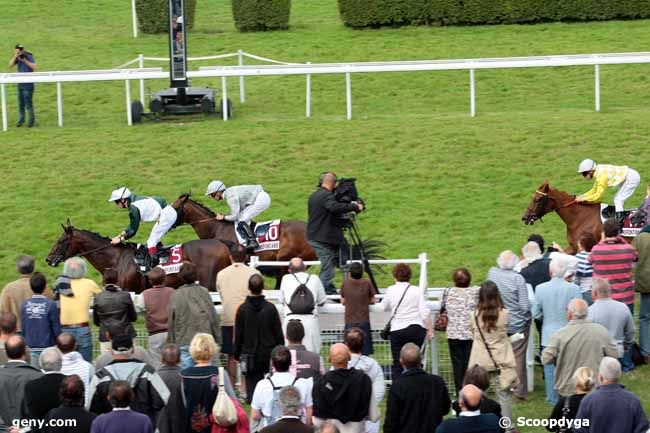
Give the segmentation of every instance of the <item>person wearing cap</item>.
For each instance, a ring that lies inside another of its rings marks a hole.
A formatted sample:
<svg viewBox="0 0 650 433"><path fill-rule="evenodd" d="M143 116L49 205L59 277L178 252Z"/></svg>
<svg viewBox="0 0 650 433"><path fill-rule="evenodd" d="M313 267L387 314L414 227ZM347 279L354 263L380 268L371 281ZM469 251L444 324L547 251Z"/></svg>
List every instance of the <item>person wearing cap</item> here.
<svg viewBox="0 0 650 433"><path fill-rule="evenodd" d="M110 240L112 244L118 244L135 236L140 226L140 221L151 222L155 222L147 241L147 247L150 261L148 267L155 266L157 255L157 246L161 239L172 227L176 221L177 213L175 209L169 205L163 198L155 196L147 196L135 195L126 187L121 187L112 191L111 195L108 201L116 204L118 208L128 209L130 222L126 229Z"/></svg>
<svg viewBox="0 0 650 433"><path fill-rule="evenodd" d="M25 121L25 109L29 115L28 126L29 128L33 127L35 122L35 116L32 102L34 90L34 83L20 83L17 85L19 108L19 119L16 126L21 127ZM32 53L25 51L23 44L19 44L15 46L14 54L9 61L9 66L12 67L16 66L19 73L30 73L36 71L37 65Z"/></svg>
<svg viewBox="0 0 650 433"><path fill-rule="evenodd" d="M244 185L234 186L227 188L223 182L219 180L213 180L208 186L205 194L218 201L225 200L229 210L229 214L225 215L220 213L217 214L217 220L222 220L234 222L236 231L244 242L247 249L254 250L259 246L257 242L256 237L250 225L251 220L268 208L271 203L271 198L261 185Z"/></svg>
<svg viewBox="0 0 650 433"><path fill-rule="evenodd" d="M594 185L589 191L576 197L576 202L599 202L605 194L607 187L619 187L614 199L616 215L616 219L622 224L624 217L624 207L625 201L633 195L636 188L640 182L640 176L637 171L627 166L618 166L602 164L596 164L592 159L585 159L579 165L578 172L586 179L594 179Z"/></svg>
<svg viewBox="0 0 650 433"><path fill-rule="evenodd" d="M154 426L159 414L164 408L169 398L170 392L162 379L152 366L133 358L133 341L131 336L127 334L112 337L112 351L115 359L105 367L98 370L91 380L88 393L90 397L90 411L98 415L110 412L112 408L107 398L112 383L118 381L127 381L133 390L134 397L130 404L130 408L149 417Z"/></svg>

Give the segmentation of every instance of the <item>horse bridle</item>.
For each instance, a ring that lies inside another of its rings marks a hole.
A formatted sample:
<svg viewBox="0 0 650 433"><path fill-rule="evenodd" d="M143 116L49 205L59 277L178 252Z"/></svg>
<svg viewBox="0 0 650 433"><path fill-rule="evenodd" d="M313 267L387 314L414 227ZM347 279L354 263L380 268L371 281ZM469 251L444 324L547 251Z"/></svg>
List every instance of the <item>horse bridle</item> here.
<svg viewBox="0 0 650 433"><path fill-rule="evenodd" d="M542 197L538 203L538 209L541 204L541 210L543 211L546 207L550 198L549 197L548 193L538 190L536 190L536 194L540 194ZM550 211L556 210L571 206L577 203L575 197L571 201L558 205L554 208L549 210ZM542 221L542 216L538 216L539 220ZM536 214L541 213L536 208Z"/></svg>

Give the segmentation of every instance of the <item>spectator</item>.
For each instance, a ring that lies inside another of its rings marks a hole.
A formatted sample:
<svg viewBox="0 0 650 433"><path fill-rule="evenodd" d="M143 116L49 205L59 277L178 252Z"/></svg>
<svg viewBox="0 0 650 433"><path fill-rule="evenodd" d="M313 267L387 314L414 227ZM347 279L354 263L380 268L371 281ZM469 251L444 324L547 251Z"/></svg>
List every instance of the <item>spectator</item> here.
<svg viewBox="0 0 650 433"><path fill-rule="evenodd" d="M87 411L84 407L84 398L85 390L83 381L76 375L72 375L64 378L60 387L59 394L61 402L60 406L49 411L45 418L45 427L42 433L90 433L92 421L96 418L96 415ZM54 423L49 422L53 420L74 420L74 426L59 426Z"/></svg>
<svg viewBox="0 0 650 433"><path fill-rule="evenodd" d="M157 369L157 372L169 390L170 392L170 397L158 420L158 425L159 433L168 433L183 432L187 429L183 417L176 416L180 413L184 413L184 408L182 405L182 398L180 394L181 386L180 352L175 344L166 344L162 349L162 366ZM175 407L179 404L179 408Z"/></svg>
<svg viewBox="0 0 650 433"><path fill-rule="evenodd" d="M362 353L364 342L364 331L359 328L352 328L345 331L344 336L344 343L349 349L351 354L351 358L348 364L348 368L355 368L364 372L371 379L373 400L371 404L377 412L384 397L385 389L384 373L378 362ZM379 420L374 421L369 419L365 421L365 433L378 433L380 424Z"/></svg>
<svg viewBox="0 0 650 433"><path fill-rule="evenodd" d="M469 318L472 330L474 343L470 357L469 365L473 366L477 365L487 370L504 417L512 421L512 396L511 387L517 383L517 366L511 343L507 333L509 313L505 308L497 285L489 280L482 283L479 292L479 300L476 311Z"/></svg>
<svg viewBox="0 0 650 433"><path fill-rule="evenodd" d="M464 378L463 386L469 385L473 385L477 387L482 391L482 395L480 405L480 410L482 414L493 413L500 419L502 416L501 407L499 403L489 398L487 392L490 386L490 379L489 372L484 368L478 365L474 365L468 369ZM452 408L458 417L462 410L457 400L452 403Z"/></svg>
<svg viewBox="0 0 650 433"><path fill-rule="evenodd" d="M453 372L454 382L456 392L460 391L468 364L473 341L469 322L467 319L475 309L478 301L478 286L470 287L471 281L471 273L465 268L459 268L454 271L452 277L455 286L447 290L443 300L448 317L448 323L446 332Z"/></svg>
<svg viewBox="0 0 650 433"><path fill-rule="evenodd" d="M635 330L634 318L629 309L622 303L611 299L611 291L610 284L604 279L597 278L593 280L592 296L594 303L589 308L587 319L593 323L597 323L605 327L616 344L618 349L618 358L622 365L624 371L631 371L634 367L629 350L634 342Z"/></svg>
<svg viewBox="0 0 650 433"><path fill-rule="evenodd" d="M271 353L271 360L274 372L266 378L260 381L255 388L253 395L251 406L251 418L254 424L265 426L269 426L277 422L280 418L282 414L280 407L277 405L278 399L278 394L281 389L288 386L292 386L299 390L302 404L302 409L299 413L300 419L308 425L312 424L312 417L313 405L312 401L313 379L300 379L291 374L289 370L291 363L291 353L285 346L276 346Z"/></svg>
<svg viewBox="0 0 650 433"><path fill-rule="evenodd" d="M62 383L66 376L61 373L62 361L62 357L59 351L54 347L50 347L43 350L40 355L39 363L44 375L29 382L25 385L24 400L29 419L43 420L49 411L56 408L61 404L60 391ZM37 432L42 431L37 428L31 430Z"/></svg>
<svg viewBox="0 0 650 433"><path fill-rule="evenodd" d="M323 376L315 380L313 394L314 409L313 414L314 423L317 427L327 421L331 422L344 433L361 433L365 431L364 421L369 414L372 395L372 384L370 378L361 371L354 368L348 368L349 362L351 358L349 349L343 344L337 343L331 346L329 359L332 369Z"/></svg>
<svg viewBox="0 0 650 433"><path fill-rule="evenodd" d="M113 395L110 390L114 383L126 380L135 396L130 400L130 408L149 417L152 425L156 425L156 418L167 402L170 394L168 389L160 377L151 366L132 358L133 352L133 339L127 334L113 337L112 346L114 361L96 372L91 381L89 392L91 402L90 410L97 414L105 414L110 412L109 397Z"/></svg>
<svg viewBox="0 0 650 433"><path fill-rule="evenodd" d="M591 296L592 288L593 267L589 259L592 249L598 242L595 236L590 232L583 232L578 241L578 248L579 252L575 256L578 260L578 266L574 281L580 288L583 299L590 305L594 302L593 301Z"/></svg>
<svg viewBox="0 0 650 433"><path fill-rule="evenodd" d="M518 384L513 391L513 395L520 400L526 400L528 395L526 360L526 354L530 331L531 313L531 305L524 277L513 270L518 261L517 256L511 251L502 251L497 260L498 267L492 267L488 273L488 279L494 282L498 288L503 303L508 312L508 335L522 334L523 338L519 338L516 342L512 343L512 349L515 356L518 380Z"/></svg>
<svg viewBox="0 0 650 433"><path fill-rule="evenodd" d="M216 342L220 342L220 333L219 318L216 313L212 300L207 289L197 283L197 274L196 265L185 261L181 267L178 276L184 284L176 290L169 303L168 333L167 342L177 344L181 353L181 365L183 369L191 367L193 363L189 350L189 346L192 339L197 333L207 333L212 335Z"/></svg>
<svg viewBox="0 0 650 433"><path fill-rule="evenodd" d="M263 295L264 281L260 275L252 275L248 283L250 294L237 311L235 322L235 348L234 352L235 358L241 362L241 369L246 381L247 403L251 403L256 385L268 371L273 347L284 344L284 338L282 334L282 325L275 305L267 301Z"/></svg>
<svg viewBox="0 0 650 433"><path fill-rule="evenodd" d="M151 419L136 410L131 408L131 406L137 406L137 397L128 381L116 380L111 385L108 397L112 411L100 415L92 422L91 433L153 433L153 425Z"/></svg>
<svg viewBox="0 0 650 433"><path fill-rule="evenodd" d="M181 406L183 413L176 416L183 421L185 431L192 432L210 433L211 427L209 417L218 393L219 377L219 368L210 364L218 352L218 346L211 334L199 333L191 340L189 351L194 361L194 366L182 370L182 396L185 404ZM235 395L231 384L228 375L224 375L224 386L229 397L234 399Z"/></svg>
<svg viewBox="0 0 650 433"><path fill-rule="evenodd" d="M524 256L524 260L517 265L521 267L519 271L528 285L529 283L534 291L538 285L550 280L550 276L549 269L550 259L544 257L538 243L533 241L528 241L522 249L522 255ZM523 261L526 266L522 266Z"/></svg>
<svg viewBox="0 0 650 433"><path fill-rule="evenodd" d="M542 254L544 259L550 259L550 255L551 253L552 252L548 251L545 252L545 241L543 237L541 235L537 234L532 234L528 236L527 242L532 242L530 241L537 243Z"/></svg>
<svg viewBox="0 0 650 433"><path fill-rule="evenodd" d="M0 396L0 419L4 420L5 424L10 425L16 420L26 418L24 402L25 390L27 383L44 375L37 369L26 362L27 356L25 340L20 336L14 335L7 340L5 345L8 361L4 367L0 368Z"/></svg>
<svg viewBox="0 0 650 433"><path fill-rule="evenodd" d="M318 429L318 433L340 433L340 431L336 424L332 423L333 422L325 421Z"/></svg>
<svg viewBox="0 0 650 433"><path fill-rule="evenodd" d="M392 377L394 381L401 374L400 355L401 348L407 343L413 343L420 347L423 345L426 336L432 337L433 333L430 313L425 301L424 294L421 288L410 284L411 274L411 268L406 264L400 263L395 266L392 273L396 283L387 289L382 303L385 311L391 311L392 318L391 325L390 342L393 362L392 369Z"/></svg>
<svg viewBox="0 0 650 433"><path fill-rule="evenodd" d="M619 236L620 228L619 222L615 219L607 219L603 225L603 229L604 239L599 243L593 247L589 260L593 266L593 277L608 280L611 286L612 295L612 299L626 304L633 313L634 311L634 282L632 276L632 268L637 258L636 249Z"/></svg>
<svg viewBox="0 0 650 433"><path fill-rule="evenodd" d="M340 292L341 302L345 307L345 313L344 317L345 325L345 329L358 328L364 331L364 342L362 354L367 356L373 353L371 329L369 311L369 305L375 304L375 289L369 280L363 278L363 267L361 263L355 262L350 265L349 276L343 283Z"/></svg>
<svg viewBox="0 0 650 433"><path fill-rule="evenodd" d="M544 350L542 354L542 361L543 365L555 363L554 377L555 389L560 396L568 397L574 393L573 373L581 366L589 367L595 372L604 356L618 356L618 351L606 328L599 324L587 321L588 309L587 303L581 299L574 299L568 305L568 324L554 333Z"/></svg>
<svg viewBox="0 0 650 433"><path fill-rule="evenodd" d="M591 392L596 382L595 373L589 367L580 367L575 372L573 376L576 393L567 397L560 397L549 417L551 419L559 420L564 419L566 424L569 420L575 420L578 409L584 397ZM545 427L548 431L555 432L560 431L561 426L557 425L552 428L549 426Z"/></svg>
<svg viewBox="0 0 650 433"><path fill-rule="evenodd" d="M233 355L234 351L233 347L234 335L233 331L236 312L240 305L245 302L248 292L248 283L251 276L261 274L256 269L246 266L245 262L247 255L246 247L236 243L230 250L230 257L232 264L217 273L216 288L220 295L223 312L221 323L221 330L223 342L221 352L227 355L227 361L226 368L230 377L231 383L236 383L237 365L236 361Z"/></svg>
<svg viewBox="0 0 650 433"><path fill-rule="evenodd" d="M162 365L158 368L157 372L170 391L173 389L180 383L181 376L180 375L181 371L180 362L180 353L178 347L173 344L166 344L162 349L162 353L161 357L162 361Z"/></svg>
<svg viewBox="0 0 650 433"><path fill-rule="evenodd" d="M458 396L461 411L459 417L446 420L436 428L436 433L501 433L503 430L500 425L500 421L498 417L492 413L483 414L480 409L482 398L482 391L477 387L470 384L463 387Z"/></svg>
<svg viewBox="0 0 650 433"><path fill-rule="evenodd" d="M566 325L568 321L566 313L569 302L573 299L582 299L579 287L564 280L564 276L567 270L567 263L562 256L552 258L549 266L551 278L549 282L538 285L535 294L535 302L533 310L534 319L543 319L541 338L542 351L556 331ZM558 396L554 389L554 364L546 364L543 368L547 402L553 405L557 404Z"/></svg>
<svg viewBox="0 0 650 433"><path fill-rule="evenodd" d="M322 305L326 302L326 295L320 280L307 273L302 259L298 258L294 258L290 260L289 269L289 273L282 278L280 289L280 298L283 306L284 316L284 324L283 329L285 329L289 319L296 319L302 322L305 332L305 337L303 342L307 350L318 353L320 353L321 344L320 327L317 306ZM315 304L311 314L295 314L291 312L289 305L292 296L297 288L303 283L312 293Z"/></svg>
<svg viewBox="0 0 650 433"><path fill-rule="evenodd" d="M331 172L323 172L319 178L318 189L309 196L308 207L307 239L321 263L320 280L326 293L332 295L336 294L336 288L333 283L336 258L339 254L340 247L344 240L341 227L341 218L345 213L362 211L364 206L360 203L343 203L336 200L334 193L337 181L336 175Z"/></svg>
<svg viewBox="0 0 650 433"><path fill-rule="evenodd" d="M29 129L35 125L35 118L33 104L34 83L19 83L17 87L19 106L19 119L16 126L20 127L24 124L25 118L25 111L26 109L29 117L28 124ZM22 45L19 44L15 46L14 54L9 63L10 67L16 66L19 73L30 73L37 70L37 65L32 53L26 51Z"/></svg>
<svg viewBox="0 0 650 433"><path fill-rule="evenodd" d="M449 411L451 403L445 383L439 376L427 374L422 368L422 355L419 347L412 343L406 343L401 350L400 362L404 370L404 374L394 381L389 391L383 433L427 433L435 430Z"/></svg>
<svg viewBox="0 0 650 433"><path fill-rule="evenodd" d="M20 274L20 278L6 285L3 289L0 295L0 313L7 312L13 313L17 318L17 331L19 334L22 330L20 313L22 304L33 295L30 285L30 279L34 269L34 259L30 256L19 256L16 262L16 271ZM51 298L51 292L48 288L47 296Z"/></svg>
<svg viewBox="0 0 650 433"><path fill-rule="evenodd" d="M61 373L67 376L76 375L82 381L85 392L89 389L91 379L95 373L95 369L93 365L85 360L77 350L77 344L73 334L63 333L57 337L56 346L62 355L62 362ZM90 396L86 393L85 398L85 405L90 405Z"/></svg>
<svg viewBox="0 0 650 433"><path fill-rule="evenodd" d="M282 412L282 417L275 423L262 429L259 433L313 433L313 428L303 423L300 418L303 411L303 400L299 390L294 386L285 386L279 392L278 399L278 404Z"/></svg>
<svg viewBox="0 0 650 433"><path fill-rule="evenodd" d="M13 313L9 312L2 312L0 315L0 367L5 365L8 360L5 347L6 342L10 337L16 333L17 320L17 316Z"/></svg>
<svg viewBox="0 0 650 433"><path fill-rule="evenodd" d="M286 328L286 338L288 342L287 348L290 350L292 357L292 364L289 371L298 378L313 378L325 374L323 359L319 354L314 352L308 351L302 343L305 333L304 328L301 321L297 319L289 319Z"/></svg>
<svg viewBox="0 0 650 433"><path fill-rule="evenodd" d="M93 356L93 340L89 323L89 309L94 297L99 294L101 290L96 283L91 280L84 277L86 273L86 264L84 260L78 257L73 257L66 260L64 264L64 273L70 280L72 296L60 296L60 320L62 327L62 332L68 333L74 336L78 347L79 352L86 361L92 362Z"/></svg>
<svg viewBox="0 0 650 433"><path fill-rule="evenodd" d="M132 359L140 361L151 366L155 369L160 366L160 360L153 359L147 350L136 344L136 340L133 338L133 352L131 356ZM115 360L112 349L111 352L101 354L100 356L95 359L94 366L95 370L97 371L105 367ZM106 333L108 340L112 342L114 336L119 336L122 326L118 323L108 323Z"/></svg>
<svg viewBox="0 0 650 433"><path fill-rule="evenodd" d="M61 332L61 327L59 321L59 311L56 303L43 295L47 284L45 277L42 273L35 273L30 278L30 286L33 293L32 297L24 302L21 307L21 313L23 328L23 335L31 353L31 363L34 367L39 368L39 356L44 349L55 345L56 338Z"/></svg>
<svg viewBox="0 0 650 433"><path fill-rule="evenodd" d="M162 347L164 346L168 335L168 317L169 305L171 298L176 291L172 288L164 285L166 274L164 270L159 267L155 267L147 274L152 287L143 291L142 296L137 298L138 307L145 311L145 321L148 334L148 351L153 359L160 359Z"/></svg>
<svg viewBox="0 0 650 433"><path fill-rule="evenodd" d="M118 279L118 273L116 269L108 268L103 272L104 287L103 292L96 297L93 308L93 321L95 325L99 327L99 337L101 353L108 353L111 349L111 341L107 336L107 325L112 324L120 335L125 334L131 336L134 340L136 336L135 329L131 323L137 321L137 315L129 292L123 290L117 285Z"/></svg>
<svg viewBox="0 0 650 433"><path fill-rule="evenodd" d="M635 288L640 294L639 329L639 338L640 352L644 357L646 364L650 364L650 225L647 225L642 231L633 241L632 244L638 251L638 261L635 272ZM646 203L650 202L646 198Z"/></svg>
<svg viewBox="0 0 650 433"><path fill-rule="evenodd" d="M589 424L573 430L577 433L642 433L647 431L650 427L649 423L639 399L636 395L628 391L619 383L622 373L620 364L615 358L605 357L600 361L599 372L599 379L600 385L597 390L583 399L577 412L576 419L589 420Z"/></svg>

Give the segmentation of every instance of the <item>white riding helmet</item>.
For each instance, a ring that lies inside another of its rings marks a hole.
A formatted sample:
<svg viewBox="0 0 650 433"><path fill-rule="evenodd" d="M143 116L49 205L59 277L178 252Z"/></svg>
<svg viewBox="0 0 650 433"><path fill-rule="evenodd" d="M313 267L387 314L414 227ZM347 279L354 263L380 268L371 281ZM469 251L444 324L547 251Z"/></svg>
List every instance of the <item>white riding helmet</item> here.
<svg viewBox="0 0 650 433"><path fill-rule="evenodd" d="M207 195L208 196L217 192L224 191L226 190L226 187L223 182L222 182L218 180L214 180L209 183L205 195Z"/></svg>
<svg viewBox="0 0 650 433"><path fill-rule="evenodd" d="M111 195L108 201L110 202L114 202L123 199L131 197L131 191L126 187L121 187L112 191Z"/></svg>
<svg viewBox="0 0 650 433"><path fill-rule="evenodd" d="M589 159L584 159L580 164L578 169L578 173L582 173L591 171L595 169L596 168L596 164L593 160Z"/></svg>

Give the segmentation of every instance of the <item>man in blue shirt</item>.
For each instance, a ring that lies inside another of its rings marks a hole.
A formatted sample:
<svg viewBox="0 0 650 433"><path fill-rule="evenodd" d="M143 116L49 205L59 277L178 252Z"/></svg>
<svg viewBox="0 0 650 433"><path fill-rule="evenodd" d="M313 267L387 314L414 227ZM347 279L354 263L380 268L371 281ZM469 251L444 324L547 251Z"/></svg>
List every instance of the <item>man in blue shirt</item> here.
<svg viewBox="0 0 650 433"><path fill-rule="evenodd" d="M47 285L45 276L41 273L37 272L30 277L30 286L33 292L33 296L22 304L21 310L22 324L22 332L26 342L30 349L32 366L39 368L39 356L44 349L56 345L56 338L61 332L61 327L59 319L59 311L56 303L42 295Z"/></svg>
<svg viewBox="0 0 650 433"><path fill-rule="evenodd" d="M19 127L23 125L25 120L25 111L26 109L29 116L28 127L34 126L35 118L32 100L34 89L34 83L20 83L18 86L19 118L16 126ZM19 73L29 73L33 72L37 69L36 62L31 52L26 52L21 44L15 46L15 51L13 56L8 63L10 67L16 66Z"/></svg>

